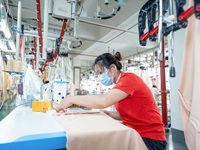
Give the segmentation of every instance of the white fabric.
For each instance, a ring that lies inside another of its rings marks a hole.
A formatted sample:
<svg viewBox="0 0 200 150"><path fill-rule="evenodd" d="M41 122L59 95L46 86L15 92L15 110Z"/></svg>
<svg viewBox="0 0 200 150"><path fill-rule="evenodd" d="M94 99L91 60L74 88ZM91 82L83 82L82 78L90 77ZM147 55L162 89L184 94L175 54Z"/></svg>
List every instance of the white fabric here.
<svg viewBox="0 0 200 150"><path fill-rule="evenodd" d="M56 66L51 66L50 65L49 70L47 81L53 81L55 78Z"/></svg>
<svg viewBox="0 0 200 150"><path fill-rule="evenodd" d="M70 60L68 57L58 57L58 59L56 63L57 66L55 67L57 67L56 70L55 78L53 79L65 79L68 81L66 82L71 82L72 80L72 72Z"/></svg>
<svg viewBox="0 0 200 150"><path fill-rule="evenodd" d="M199 93L200 85L200 68L199 70L200 60L200 20L196 19L194 15L192 15L192 16L188 21L188 26L186 30L185 45L184 49L182 73L181 76L181 81L179 91L179 101L180 111L183 123L185 137L186 143L189 149L192 150L198 150L200 147L200 91ZM190 0L190 6L194 5L193 4L193 0Z"/></svg>

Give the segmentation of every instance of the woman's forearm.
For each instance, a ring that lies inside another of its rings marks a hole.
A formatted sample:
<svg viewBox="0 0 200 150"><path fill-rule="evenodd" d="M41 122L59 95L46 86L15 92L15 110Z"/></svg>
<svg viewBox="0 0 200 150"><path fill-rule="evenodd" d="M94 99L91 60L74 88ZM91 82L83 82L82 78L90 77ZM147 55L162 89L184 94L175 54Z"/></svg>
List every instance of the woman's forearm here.
<svg viewBox="0 0 200 150"><path fill-rule="evenodd" d="M105 96L101 95L82 95L80 96L72 96L68 98L70 99L68 99L71 104L74 104L87 107L88 108L94 108L96 109L108 107L105 98Z"/></svg>
<svg viewBox="0 0 200 150"><path fill-rule="evenodd" d="M90 108L96 108L94 109L104 108L108 107L123 99L128 96L128 94L122 91L117 89L113 89L105 94L97 95L82 95L72 96L68 96L63 100L59 103L59 104L55 109L57 112L64 111L73 104L74 104L87 107Z"/></svg>

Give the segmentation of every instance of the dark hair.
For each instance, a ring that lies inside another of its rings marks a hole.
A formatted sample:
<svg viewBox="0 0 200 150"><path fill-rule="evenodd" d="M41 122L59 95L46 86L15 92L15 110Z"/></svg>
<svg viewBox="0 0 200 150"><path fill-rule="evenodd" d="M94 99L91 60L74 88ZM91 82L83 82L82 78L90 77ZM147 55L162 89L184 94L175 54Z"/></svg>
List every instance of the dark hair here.
<svg viewBox="0 0 200 150"><path fill-rule="evenodd" d="M151 87L158 88L156 87L158 86L154 85Z"/></svg>
<svg viewBox="0 0 200 150"><path fill-rule="evenodd" d="M96 58L93 65L93 70L95 66L98 65L102 67L104 67L108 68L113 64L115 64L117 68L117 70L121 70L122 68L122 64L119 62L122 60L120 52L116 52L116 53L117 54L113 55L109 53L105 53L101 55Z"/></svg>

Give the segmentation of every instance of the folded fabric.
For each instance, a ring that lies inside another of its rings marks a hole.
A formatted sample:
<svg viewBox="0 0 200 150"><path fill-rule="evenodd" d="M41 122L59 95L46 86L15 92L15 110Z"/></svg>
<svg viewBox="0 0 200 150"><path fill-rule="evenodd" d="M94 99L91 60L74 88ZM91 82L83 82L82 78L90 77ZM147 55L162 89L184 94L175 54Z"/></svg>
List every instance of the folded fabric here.
<svg viewBox="0 0 200 150"><path fill-rule="evenodd" d="M118 121L113 119L102 112L98 113L84 114L69 115L65 115L65 113L62 113L59 115L55 113L54 116L55 119L61 126L66 132L67 136L67 145L66 145L68 150L147 150L147 149L142 139L138 133L133 129L125 126L123 125Z"/></svg>

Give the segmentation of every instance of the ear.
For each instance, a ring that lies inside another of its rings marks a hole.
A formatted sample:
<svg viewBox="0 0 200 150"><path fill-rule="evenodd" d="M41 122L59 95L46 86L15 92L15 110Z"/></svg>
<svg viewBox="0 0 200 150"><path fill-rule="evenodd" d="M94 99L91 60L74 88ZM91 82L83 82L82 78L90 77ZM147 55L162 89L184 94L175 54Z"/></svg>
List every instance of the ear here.
<svg viewBox="0 0 200 150"><path fill-rule="evenodd" d="M110 69L112 70L116 70L117 68L115 64L111 64Z"/></svg>

